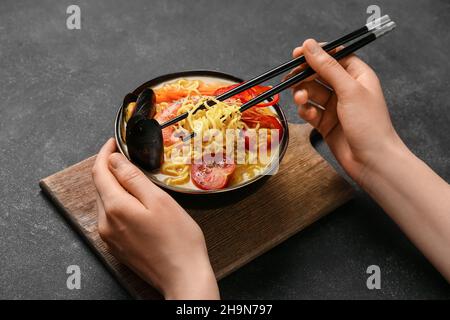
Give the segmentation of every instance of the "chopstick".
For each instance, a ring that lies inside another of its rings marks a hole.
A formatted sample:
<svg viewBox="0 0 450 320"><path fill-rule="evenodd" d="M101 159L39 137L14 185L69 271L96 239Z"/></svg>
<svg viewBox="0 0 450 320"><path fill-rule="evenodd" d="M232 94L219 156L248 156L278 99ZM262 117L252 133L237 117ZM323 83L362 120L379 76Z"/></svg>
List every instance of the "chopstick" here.
<svg viewBox="0 0 450 320"><path fill-rule="evenodd" d="M253 99L243 104L240 108L240 112L244 112L246 110L278 93L307 78L316 73L311 67L307 67L306 69L283 82L266 91ZM370 32L366 35L360 39L355 42L332 55L337 61L347 56L366 45L393 30L396 26L395 22L391 21L380 27Z"/></svg>
<svg viewBox="0 0 450 320"><path fill-rule="evenodd" d="M216 97L216 100L223 101L254 86L266 81L278 75L302 64L307 61L303 55L282 64L252 79L247 81L236 87ZM340 38L324 45L323 48L327 52L358 38L368 33L371 39L373 33L390 23L390 17L385 15L368 23L362 27L352 32L347 34ZM296 75L249 101L240 107L246 106L245 110L263 101L304 79L308 76L299 80L299 76L304 74L307 69ZM188 113L186 112L161 124L162 129L172 125L188 117ZM215 105L214 101L208 101L208 106ZM255 103L254 101L259 101Z"/></svg>
<svg viewBox="0 0 450 320"><path fill-rule="evenodd" d="M254 86L266 81L306 62L306 58L302 55L282 64L252 79L247 81L240 85L216 97L216 100L223 101ZM324 45L323 49L328 52L371 31L380 26L390 21L389 15L385 15L368 23L364 26L333 41Z"/></svg>

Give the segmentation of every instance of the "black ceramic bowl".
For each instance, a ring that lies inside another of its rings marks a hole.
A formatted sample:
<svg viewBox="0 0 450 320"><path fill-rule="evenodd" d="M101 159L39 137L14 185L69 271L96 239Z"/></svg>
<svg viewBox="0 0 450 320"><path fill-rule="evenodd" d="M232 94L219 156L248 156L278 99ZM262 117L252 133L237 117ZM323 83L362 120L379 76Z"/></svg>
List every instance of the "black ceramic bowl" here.
<svg viewBox="0 0 450 320"><path fill-rule="evenodd" d="M201 70L195 71L187 71L163 75L146 82L131 92L137 95L146 87L152 88L171 81L181 78L218 80L228 82L231 84L243 82L243 80L239 78L222 72ZM189 194L197 194L220 193L231 191L247 186L268 175L273 174L269 171L274 169L269 166L263 173L255 177L240 184L228 187L218 190L196 190L175 186L171 186L156 178L154 173L143 170L146 175L156 184L164 188L177 192ZM122 109L131 101L125 98L117 113L115 121L115 138L119 151L129 159L126 143L122 140L122 129L124 125L123 114ZM284 129L279 148L279 154L278 161L281 161L287 149L289 137L288 124L286 117L279 105L275 104L273 108L276 112Z"/></svg>

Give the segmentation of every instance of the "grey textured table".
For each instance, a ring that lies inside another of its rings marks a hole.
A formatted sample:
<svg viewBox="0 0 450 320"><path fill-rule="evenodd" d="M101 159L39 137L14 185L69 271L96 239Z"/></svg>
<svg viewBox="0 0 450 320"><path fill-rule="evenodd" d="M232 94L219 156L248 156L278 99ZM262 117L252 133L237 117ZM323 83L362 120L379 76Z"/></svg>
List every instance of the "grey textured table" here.
<svg viewBox="0 0 450 320"><path fill-rule="evenodd" d="M112 123L118 104L126 92L154 76L169 72L192 69L216 69L247 78L289 58L292 48L308 37L330 40L362 24L367 17L366 8L373 1L143 1L4 1L0 1L0 170L1 191L0 214L0 298L73 298L116 299L129 297L39 190L38 180L94 154L113 132ZM220 282L223 298L394 298L450 298L450 287L373 201L359 191L357 198L314 225ZM401 136L411 148L446 180L450 181L449 95L450 71L448 60L450 45L450 2L446 0L378 1L383 13L389 13L398 22L398 30L361 52L361 56L372 65L381 78L394 123ZM72 264L80 265L82 273L82 289L70 291L66 287L66 267ZM81 6L82 29L70 31L66 27L66 9L71 3ZM370 291L366 287L366 268L373 264L380 265L382 274L382 289ZM282 95L282 103L292 122L299 122L289 92ZM329 161L334 161L325 147L318 147Z"/></svg>

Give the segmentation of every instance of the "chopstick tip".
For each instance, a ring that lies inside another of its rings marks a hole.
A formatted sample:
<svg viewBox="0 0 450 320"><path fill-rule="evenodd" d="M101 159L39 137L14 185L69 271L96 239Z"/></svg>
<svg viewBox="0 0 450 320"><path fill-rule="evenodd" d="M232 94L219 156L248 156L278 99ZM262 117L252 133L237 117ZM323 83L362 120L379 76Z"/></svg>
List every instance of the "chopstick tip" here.
<svg viewBox="0 0 450 320"><path fill-rule="evenodd" d="M371 31L375 29L379 28L390 21L391 20L389 16L387 14L383 16L378 18L371 21L366 24L366 27L368 31Z"/></svg>
<svg viewBox="0 0 450 320"><path fill-rule="evenodd" d="M391 21L373 31L373 33L377 38L382 36L393 30L396 26L396 23L393 21Z"/></svg>

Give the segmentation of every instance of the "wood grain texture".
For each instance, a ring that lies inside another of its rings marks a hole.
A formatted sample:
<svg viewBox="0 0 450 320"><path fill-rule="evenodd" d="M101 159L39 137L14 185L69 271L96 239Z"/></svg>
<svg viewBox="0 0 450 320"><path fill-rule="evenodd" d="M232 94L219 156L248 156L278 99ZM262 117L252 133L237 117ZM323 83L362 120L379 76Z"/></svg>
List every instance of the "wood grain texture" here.
<svg viewBox="0 0 450 320"><path fill-rule="evenodd" d="M222 278L283 241L349 200L352 195L352 188L311 146L309 138L312 128L308 125L289 124L290 140L288 149L278 172L275 176L265 178L248 187L225 194L209 195L184 195L172 194L197 222L204 232L212 265L218 279ZM159 294L126 267L118 262L109 252L97 232L97 217L95 199L95 190L91 175L91 169L95 160L94 156L41 180L39 185L88 243L116 278L136 299L153 299L160 298Z"/></svg>

